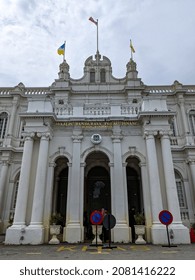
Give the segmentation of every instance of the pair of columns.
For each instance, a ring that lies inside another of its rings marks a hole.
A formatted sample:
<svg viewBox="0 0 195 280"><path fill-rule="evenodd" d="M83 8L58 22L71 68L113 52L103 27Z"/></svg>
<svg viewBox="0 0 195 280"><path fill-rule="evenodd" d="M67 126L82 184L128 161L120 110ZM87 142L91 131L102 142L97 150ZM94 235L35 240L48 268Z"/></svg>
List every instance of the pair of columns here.
<svg viewBox="0 0 195 280"><path fill-rule="evenodd" d="M21 244L19 243L28 244L38 244L43 242L43 227L42 223L43 219L44 201L46 181L46 175L48 160L48 153L49 145L50 133L37 133L37 136L40 137L40 143L35 182L34 193L32 208L30 225L26 228L26 215L28 204L28 200L30 180L31 164L32 160L34 139L35 133L30 133L25 135L25 139L22 162L18 192L15 213L14 218L13 225L7 230L5 243L10 244Z"/></svg>
<svg viewBox="0 0 195 280"><path fill-rule="evenodd" d="M172 213L173 217L173 222L170 227L175 228L175 243L189 243L189 233L188 229L183 226L181 219L180 210L177 191L175 179L173 163L169 135L169 131L160 131L159 133L155 131L145 131L146 146L147 152L147 158L149 178L151 198L152 220L153 220L151 232L152 240L154 244L162 243L162 231L163 227L160 223L158 215L159 215L160 211L164 210L164 207L162 199L160 179L159 172L158 162L156 149L155 136L160 136L162 157L162 161L164 173L165 187L167 206L168 210ZM166 235L164 235L164 241L166 244Z"/></svg>
<svg viewBox="0 0 195 280"><path fill-rule="evenodd" d="M82 182L84 182L84 164L81 165L79 158L80 155L81 143L83 136L79 135L79 136L72 136L73 143L73 147L72 164L69 168L69 173L70 175L67 202L67 224L65 230L65 241L68 241L70 243L78 242L83 240L83 226L81 223L83 219L82 214L83 216L83 198L84 196ZM121 143L122 135L112 135L113 146L114 160L113 164L110 164L111 172L112 198L112 213L115 217L117 222L113 230L113 237L115 242L129 242L129 227L127 223L127 212L125 200L127 196L127 190L125 190L124 180L124 176L122 164Z"/></svg>

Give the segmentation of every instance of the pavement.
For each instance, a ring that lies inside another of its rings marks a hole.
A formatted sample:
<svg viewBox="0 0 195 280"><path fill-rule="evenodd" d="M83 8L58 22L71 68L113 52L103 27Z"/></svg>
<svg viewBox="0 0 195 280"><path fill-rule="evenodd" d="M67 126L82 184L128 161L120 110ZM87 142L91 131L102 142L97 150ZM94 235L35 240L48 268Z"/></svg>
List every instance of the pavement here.
<svg viewBox="0 0 195 280"><path fill-rule="evenodd" d="M153 245L149 244L143 245L138 245L130 243L128 244L112 244L110 245L117 248L105 248L101 246L93 246L89 243L72 244L62 243L55 245L51 245L47 244L43 245L6 245L2 242L0 245L0 260L195 260L195 243L187 245L178 245L175 247L164 247L160 245ZM108 247L107 243L104 247Z"/></svg>

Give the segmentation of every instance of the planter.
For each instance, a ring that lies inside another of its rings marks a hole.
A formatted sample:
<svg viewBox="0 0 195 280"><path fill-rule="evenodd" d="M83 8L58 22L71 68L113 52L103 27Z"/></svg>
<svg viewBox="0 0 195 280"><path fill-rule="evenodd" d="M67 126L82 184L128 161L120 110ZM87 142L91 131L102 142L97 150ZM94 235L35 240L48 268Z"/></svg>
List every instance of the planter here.
<svg viewBox="0 0 195 280"><path fill-rule="evenodd" d="M135 230L135 234L139 237L135 240L135 244L146 244L146 242L143 237L143 236L145 233L145 225L134 225Z"/></svg>
<svg viewBox="0 0 195 280"><path fill-rule="evenodd" d="M52 236L51 241L50 239L49 244L59 244L60 242L58 238L57 239L57 235L61 234L60 233L60 230L61 226L59 225L50 225L50 233Z"/></svg>
<svg viewBox="0 0 195 280"><path fill-rule="evenodd" d="M102 241L99 236L102 234L102 225L92 225L92 231L95 236L93 240L92 239L92 244L102 244Z"/></svg>

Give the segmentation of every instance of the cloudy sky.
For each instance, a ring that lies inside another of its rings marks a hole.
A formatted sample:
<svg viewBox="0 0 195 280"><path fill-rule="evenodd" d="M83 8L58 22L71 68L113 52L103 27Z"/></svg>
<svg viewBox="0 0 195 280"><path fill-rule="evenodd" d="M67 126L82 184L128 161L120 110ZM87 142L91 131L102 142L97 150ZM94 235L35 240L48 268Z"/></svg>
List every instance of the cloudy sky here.
<svg viewBox="0 0 195 280"><path fill-rule="evenodd" d="M72 78L78 78L82 76L84 63L87 57L96 53L96 26L88 20L90 16L99 21L99 48L101 55L107 56L112 62L113 75L118 78L124 77L126 72L126 65L130 58L129 41L131 37L136 52L134 58L139 72L139 76L146 85L172 84L176 79L184 84L195 84L195 0L189 0L62 0L0 0L0 87L12 87L23 81L26 87L50 86L58 76L59 65L62 61L62 56L58 55L56 50L66 39L66 60L70 66L70 73Z"/></svg>

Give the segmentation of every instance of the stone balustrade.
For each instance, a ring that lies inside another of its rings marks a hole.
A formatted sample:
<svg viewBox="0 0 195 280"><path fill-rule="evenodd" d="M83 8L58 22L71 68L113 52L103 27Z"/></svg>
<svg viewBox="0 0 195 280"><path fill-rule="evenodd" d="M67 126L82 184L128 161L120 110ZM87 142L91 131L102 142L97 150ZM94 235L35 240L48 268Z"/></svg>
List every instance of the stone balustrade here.
<svg viewBox="0 0 195 280"><path fill-rule="evenodd" d="M69 104L56 104L54 108L54 113L55 111L56 116L71 115L73 115L73 109L71 105Z"/></svg>
<svg viewBox="0 0 195 280"><path fill-rule="evenodd" d="M138 103L133 104L133 103L131 104L122 104L121 107L121 115L138 115L138 114L141 110L141 105Z"/></svg>
<svg viewBox="0 0 195 280"><path fill-rule="evenodd" d="M85 104L83 110L83 114L86 115L110 115L111 113L111 108L110 104Z"/></svg>

